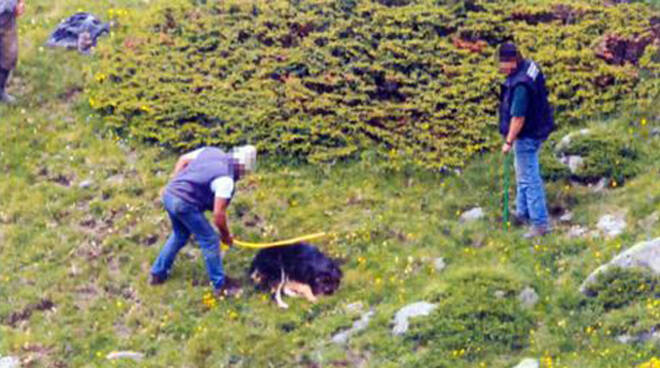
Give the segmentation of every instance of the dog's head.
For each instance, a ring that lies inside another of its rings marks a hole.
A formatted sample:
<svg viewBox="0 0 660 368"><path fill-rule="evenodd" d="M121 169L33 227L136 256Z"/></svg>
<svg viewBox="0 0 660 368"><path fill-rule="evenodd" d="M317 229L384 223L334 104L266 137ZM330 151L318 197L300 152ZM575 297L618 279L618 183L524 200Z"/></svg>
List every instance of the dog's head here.
<svg viewBox="0 0 660 368"><path fill-rule="evenodd" d="M313 271L310 280L310 286L314 295L331 295L338 289L342 278L342 273L338 265L335 261L324 257L323 259L311 265Z"/></svg>

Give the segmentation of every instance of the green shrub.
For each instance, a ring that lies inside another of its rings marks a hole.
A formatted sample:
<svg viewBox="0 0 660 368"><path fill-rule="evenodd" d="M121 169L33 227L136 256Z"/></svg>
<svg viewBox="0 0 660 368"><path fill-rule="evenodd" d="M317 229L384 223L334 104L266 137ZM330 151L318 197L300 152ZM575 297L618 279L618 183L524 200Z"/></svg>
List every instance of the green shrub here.
<svg viewBox="0 0 660 368"><path fill-rule="evenodd" d="M453 351L456 357L471 359L485 354L522 349L527 344L529 332L533 325L531 313L521 307L517 296L523 286L520 280L501 271L490 269L483 270L470 270L458 273L448 279L449 287L439 298L438 307L429 318L414 320L408 340L416 345L418 349L429 352L419 361L420 367L431 361L442 351Z"/></svg>
<svg viewBox="0 0 660 368"><path fill-rule="evenodd" d="M626 268L614 267L609 270L600 274L594 283L588 287L588 291L595 295L594 302L600 305L607 310L622 308L633 303L651 298L656 298L660 297L660 277L653 274L648 270L639 268Z"/></svg>
<svg viewBox="0 0 660 368"><path fill-rule="evenodd" d="M609 65L595 56L592 46L605 33L647 33L653 9L641 4L621 4L612 8L587 0L564 2L576 15L570 22L550 17L538 23L512 13L556 13L556 4L523 5L528 1L346 0L273 1L257 0L233 0L197 5L181 1L168 2L163 8L141 18L126 38L116 38L113 46L99 48L101 63L94 86L89 91L90 105L104 115L107 125L123 135L157 143L176 150L186 150L202 145L232 146L246 142L256 143L261 152L316 162L341 160L373 148L393 166L409 163L435 169L459 167L475 153L490 148L495 129L498 81L494 52L500 42L514 38L526 53L544 68L561 124L579 123L588 117L613 113L620 103L646 101L654 84L641 84L637 65ZM657 73L660 67L651 61L644 66L648 72Z"/></svg>

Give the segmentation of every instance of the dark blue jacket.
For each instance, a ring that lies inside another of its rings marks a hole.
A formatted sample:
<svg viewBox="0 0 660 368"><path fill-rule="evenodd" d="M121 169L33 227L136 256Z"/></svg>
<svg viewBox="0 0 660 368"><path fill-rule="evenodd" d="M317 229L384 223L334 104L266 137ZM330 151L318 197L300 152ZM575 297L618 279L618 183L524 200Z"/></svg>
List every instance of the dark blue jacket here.
<svg viewBox="0 0 660 368"><path fill-rule="evenodd" d="M501 87L500 100L500 109L499 113L500 119L500 133L505 137L508 135L510 123L512 118L511 113L511 105L515 88L519 86L524 86L527 90L529 94L529 103L525 117L525 122L521 131L518 136L520 138L531 138L545 141L554 129L554 124L553 109L548 100L548 91L546 87L545 78L539 66L531 60L524 60L518 67L514 73L508 77Z"/></svg>

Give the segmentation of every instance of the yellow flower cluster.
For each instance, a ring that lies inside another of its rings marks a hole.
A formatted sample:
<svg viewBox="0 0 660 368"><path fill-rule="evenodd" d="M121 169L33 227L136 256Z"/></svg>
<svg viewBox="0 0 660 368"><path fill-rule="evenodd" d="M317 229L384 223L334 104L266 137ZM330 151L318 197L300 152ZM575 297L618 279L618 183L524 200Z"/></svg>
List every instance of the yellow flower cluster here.
<svg viewBox="0 0 660 368"><path fill-rule="evenodd" d="M208 293L205 293L202 299L202 301L203 305L209 309L214 309L217 305L217 301L216 299L211 292L206 292Z"/></svg>
<svg viewBox="0 0 660 368"><path fill-rule="evenodd" d="M660 368L660 358L656 357L654 357L650 360L640 365L639 368Z"/></svg>

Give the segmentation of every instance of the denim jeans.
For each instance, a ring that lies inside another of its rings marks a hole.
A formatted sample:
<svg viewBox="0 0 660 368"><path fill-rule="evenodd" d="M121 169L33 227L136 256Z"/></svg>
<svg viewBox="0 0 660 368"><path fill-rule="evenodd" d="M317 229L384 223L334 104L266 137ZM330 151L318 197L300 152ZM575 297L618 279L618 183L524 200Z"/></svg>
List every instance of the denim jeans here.
<svg viewBox="0 0 660 368"><path fill-rule="evenodd" d="M516 206L517 204L516 215L522 219L529 219L533 226L542 227L547 227L549 223L549 217L546 204L546 198L543 181L540 174L539 153L543 141L527 138L517 139L514 146L517 189Z"/></svg>
<svg viewBox="0 0 660 368"><path fill-rule="evenodd" d="M151 273L166 279L177 254L186 244L191 234L194 234L202 252L209 277L214 288L219 289L223 284L225 280L219 246L219 236L201 211L195 206L175 196L165 193L162 199L172 224L173 232L164 245L158 257L152 267Z"/></svg>

